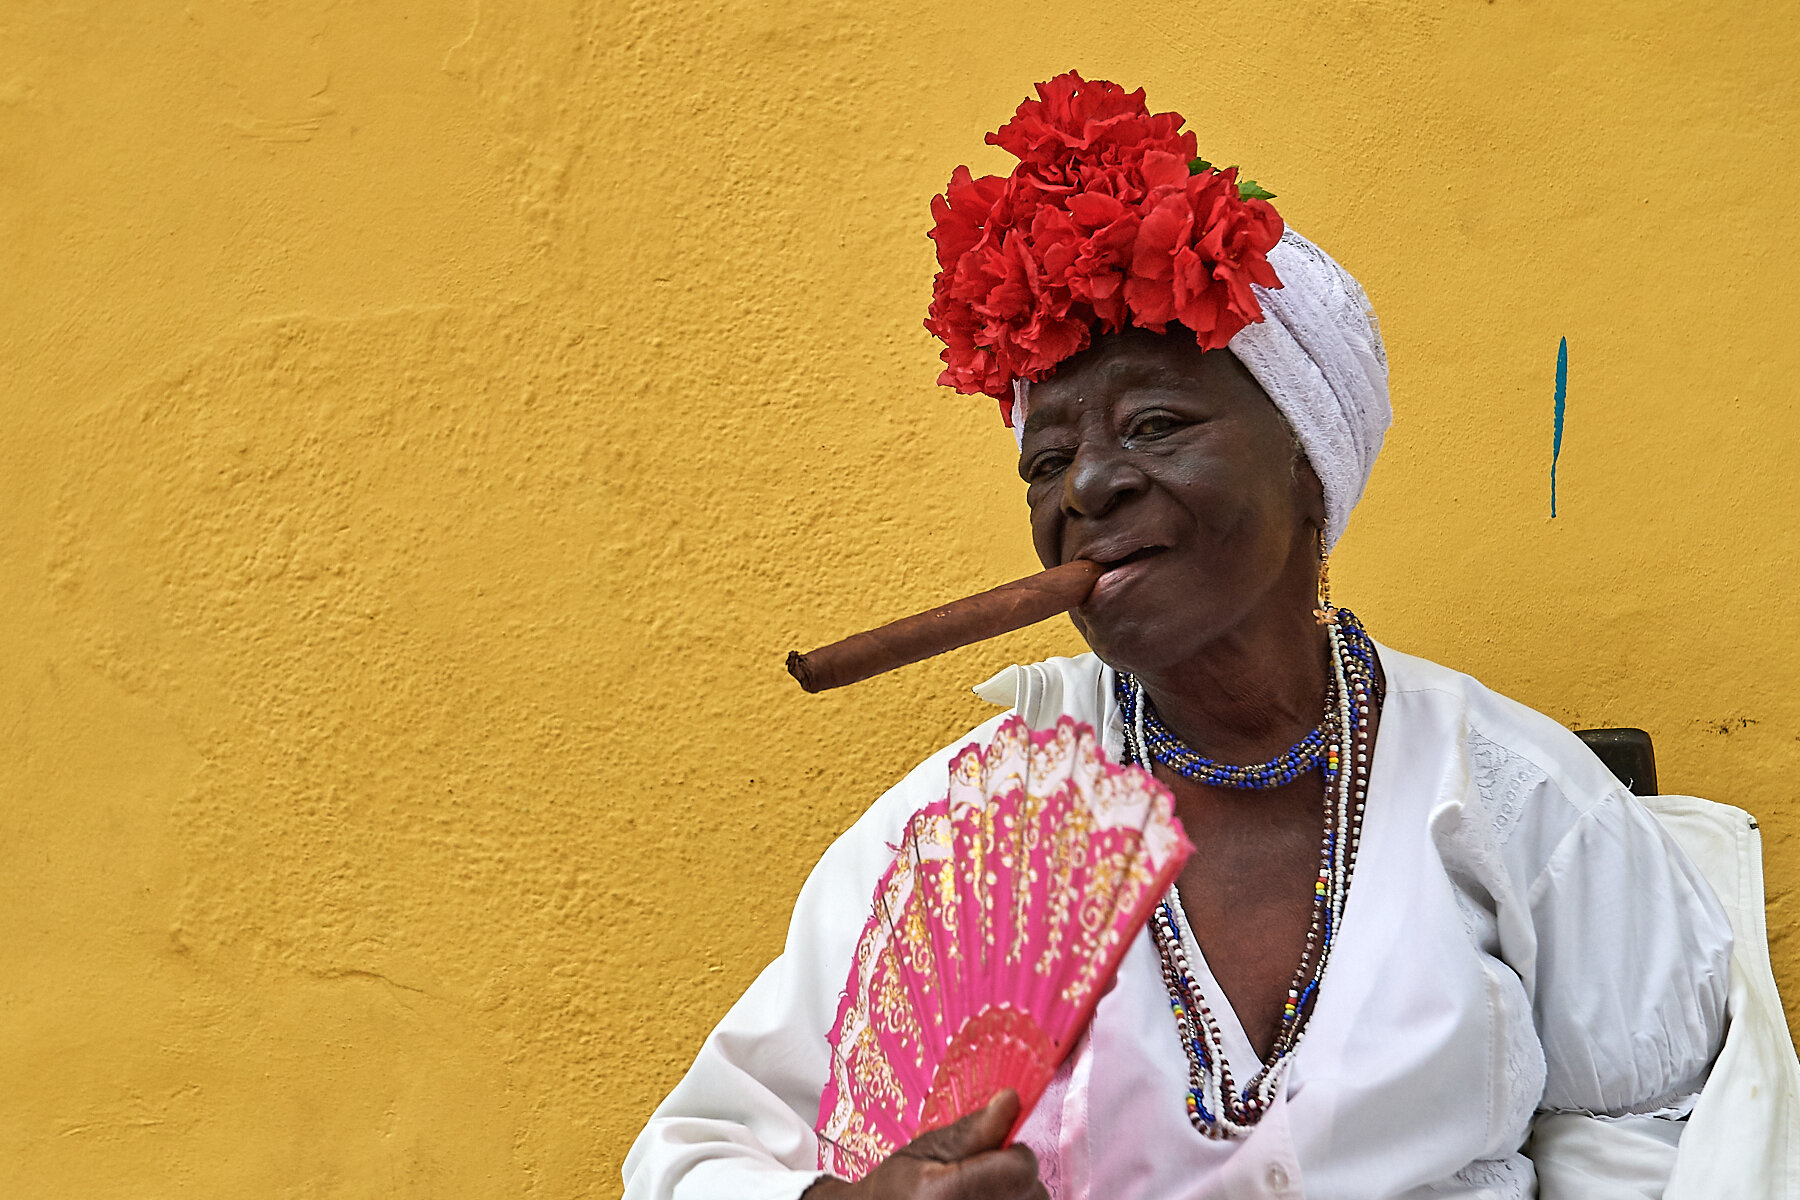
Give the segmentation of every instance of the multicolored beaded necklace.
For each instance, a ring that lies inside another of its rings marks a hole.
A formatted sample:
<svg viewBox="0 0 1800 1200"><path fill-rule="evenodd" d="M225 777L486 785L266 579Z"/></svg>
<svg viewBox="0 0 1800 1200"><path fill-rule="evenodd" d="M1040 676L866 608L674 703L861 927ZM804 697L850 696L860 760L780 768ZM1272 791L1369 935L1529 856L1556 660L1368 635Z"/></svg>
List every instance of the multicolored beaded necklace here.
<svg viewBox="0 0 1800 1200"><path fill-rule="evenodd" d="M1188 1115L1197 1131L1216 1139L1243 1137L1255 1127L1278 1093L1285 1070L1302 1036L1341 924L1361 835L1370 759L1371 697L1378 703L1374 644L1352 613L1342 608L1331 610L1328 629L1333 665L1322 723L1291 749L1268 763L1242 767L1215 763L1184 745L1159 721L1138 680L1121 672L1114 681L1124 723L1126 760L1146 766L1152 758L1192 780L1236 789L1268 789L1283 786L1307 771L1322 767L1325 781L1325 818L1312 921L1300 963L1288 990L1281 1026L1268 1056L1252 1079L1239 1090L1227 1065L1218 1024L1196 980L1182 944L1193 936L1173 886L1151 919L1176 1022L1189 1062Z"/></svg>

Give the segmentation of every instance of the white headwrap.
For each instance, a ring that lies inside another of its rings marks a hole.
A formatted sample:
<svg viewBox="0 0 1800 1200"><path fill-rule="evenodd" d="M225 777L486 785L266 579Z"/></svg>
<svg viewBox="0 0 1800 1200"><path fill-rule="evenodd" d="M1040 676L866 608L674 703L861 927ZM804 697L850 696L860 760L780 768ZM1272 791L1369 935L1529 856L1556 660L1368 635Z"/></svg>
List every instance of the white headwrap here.
<svg viewBox="0 0 1800 1200"><path fill-rule="evenodd" d="M1323 486L1327 515L1326 546L1335 547L1363 491L1391 421L1386 354L1375 315L1359 283L1324 251L1289 228L1267 258L1283 285L1279 290L1254 287L1265 318L1242 329L1227 345L1258 381L1291 426ZM1014 431L1021 439L1030 384L1014 380Z"/></svg>

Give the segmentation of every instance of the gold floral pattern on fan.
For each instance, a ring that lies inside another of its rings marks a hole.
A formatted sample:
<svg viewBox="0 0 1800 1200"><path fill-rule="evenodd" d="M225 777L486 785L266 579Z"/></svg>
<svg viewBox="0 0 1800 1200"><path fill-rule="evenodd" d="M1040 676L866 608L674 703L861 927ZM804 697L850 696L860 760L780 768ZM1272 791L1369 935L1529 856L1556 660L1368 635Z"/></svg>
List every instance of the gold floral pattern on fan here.
<svg viewBox="0 0 1800 1200"><path fill-rule="evenodd" d="M916 812L906 825L893 863L879 881L831 1033L831 1068L817 1120L821 1169L855 1180L922 1131L955 1121L1007 1086L1020 1091L1023 1118L1076 1041L1121 958L1193 849L1175 819L1171 796L1143 770L1109 762L1092 727L1065 717L1053 728L1037 733L1015 715L1002 722L988 745L970 744L952 757L946 797Z"/></svg>

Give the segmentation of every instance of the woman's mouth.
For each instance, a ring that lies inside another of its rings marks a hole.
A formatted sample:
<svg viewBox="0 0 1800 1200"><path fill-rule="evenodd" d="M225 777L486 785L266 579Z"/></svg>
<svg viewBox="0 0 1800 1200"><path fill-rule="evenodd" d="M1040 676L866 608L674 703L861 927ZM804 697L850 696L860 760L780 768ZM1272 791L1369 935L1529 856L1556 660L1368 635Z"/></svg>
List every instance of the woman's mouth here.
<svg viewBox="0 0 1800 1200"><path fill-rule="evenodd" d="M1115 559L1097 559L1103 567L1109 570L1143 560L1163 552L1165 548L1160 546L1145 546Z"/></svg>
<svg viewBox="0 0 1800 1200"><path fill-rule="evenodd" d="M1152 546L1141 548L1116 558L1104 558L1094 557L1104 568L1083 606L1105 599L1130 585L1148 570L1150 562L1165 551L1167 547Z"/></svg>

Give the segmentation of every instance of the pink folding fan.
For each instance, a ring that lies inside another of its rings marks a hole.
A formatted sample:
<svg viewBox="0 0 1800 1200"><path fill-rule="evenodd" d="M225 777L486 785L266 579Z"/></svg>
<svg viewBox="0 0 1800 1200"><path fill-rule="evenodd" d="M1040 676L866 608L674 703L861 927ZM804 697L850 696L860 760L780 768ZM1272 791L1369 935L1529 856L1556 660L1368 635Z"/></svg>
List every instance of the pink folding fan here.
<svg viewBox="0 0 1800 1200"><path fill-rule="evenodd" d="M948 795L916 812L905 828L895 860L877 886L829 1040L832 1064L817 1119L821 1169L855 1181L920 1132L946 1125L984 1106L999 1089L1015 1088L1027 1113L1075 1043L1124 954L1192 851L1165 789L1141 769L1108 762L1091 727L1063 716L1053 729L1035 733L1016 715L1002 722L989 745L968 744L950 761Z"/></svg>

